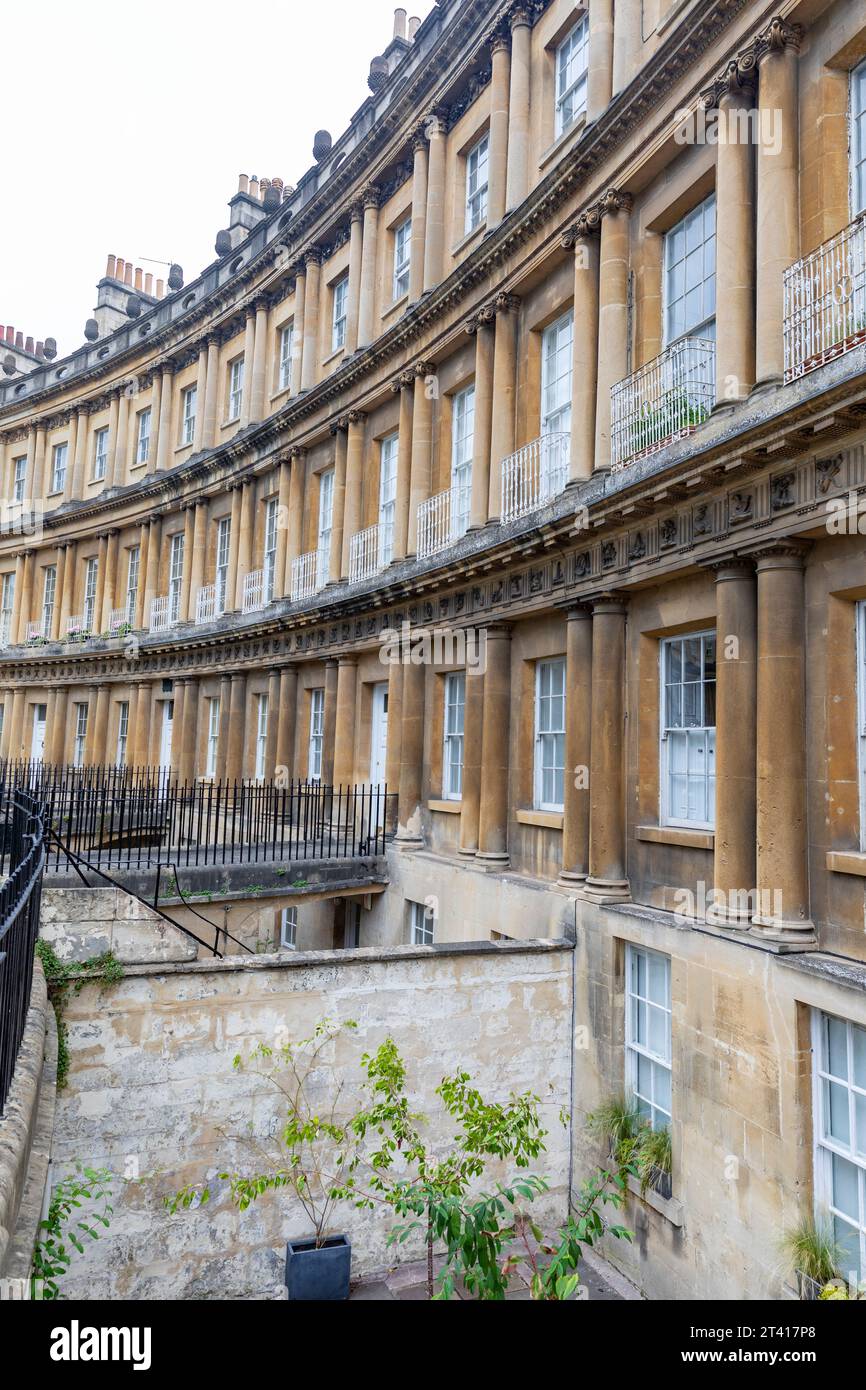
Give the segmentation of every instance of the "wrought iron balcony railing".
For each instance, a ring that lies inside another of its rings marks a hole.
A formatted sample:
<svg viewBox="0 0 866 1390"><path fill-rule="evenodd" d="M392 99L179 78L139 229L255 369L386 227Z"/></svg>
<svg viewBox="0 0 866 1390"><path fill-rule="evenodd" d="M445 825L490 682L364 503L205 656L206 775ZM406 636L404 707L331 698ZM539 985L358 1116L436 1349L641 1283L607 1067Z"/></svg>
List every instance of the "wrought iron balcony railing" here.
<svg viewBox="0 0 866 1390"><path fill-rule="evenodd" d="M535 511L557 496L564 488L568 478L570 450L570 435L560 432L550 432L522 447L503 461L501 481L501 522L506 523Z"/></svg>
<svg viewBox="0 0 866 1390"><path fill-rule="evenodd" d="M418 524L417 551L419 559L431 556L445 549L466 533L468 522L470 484L450 488L422 502L418 509Z"/></svg>
<svg viewBox="0 0 866 1390"><path fill-rule="evenodd" d="M378 523L352 537L350 543L349 568L349 582L354 583L371 577L387 568L392 559L393 539L393 525L388 526Z"/></svg>
<svg viewBox="0 0 866 1390"><path fill-rule="evenodd" d="M784 279L784 340L785 382L790 381L815 369L866 341L866 217L865 213L842 231L787 269Z"/></svg>
<svg viewBox="0 0 866 1390"><path fill-rule="evenodd" d="M169 596L152 598L150 610L149 630L152 634L168 630L172 626L171 606Z"/></svg>
<svg viewBox="0 0 866 1390"><path fill-rule="evenodd" d="M326 586L329 579L329 558L327 550L321 548L304 555L293 561L291 577L291 601L296 602L312 596Z"/></svg>
<svg viewBox="0 0 866 1390"><path fill-rule="evenodd" d="M201 588L197 591L196 600L195 621L198 626L212 621L218 616L216 609L216 584L210 584Z"/></svg>
<svg viewBox="0 0 866 1390"><path fill-rule="evenodd" d="M109 619L109 635L115 635L123 629L132 627L133 621L128 606L123 608L112 610Z"/></svg>
<svg viewBox="0 0 866 1390"><path fill-rule="evenodd" d="M259 611L265 607L264 596L264 572L260 570L246 574L243 582L242 605L243 614Z"/></svg>
<svg viewBox="0 0 866 1390"><path fill-rule="evenodd" d="M716 399L716 357L715 342L709 339L691 337L678 340L657 357L626 379L613 387L611 393L611 467L616 469L654 452L675 440L689 435L708 418Z"/></svg>
<svg viewBox="0 0 866 1390"><path fill-rule="evenodd" d="M85 615L74 615L67 618L66 631L67 638L79 638L87 629Z"/></svg>
<svg viewBox="0 0 866 1390"><path fill-rule="evenodd" d="M26 626L26 631L25 642L30 643L37 642L45 640L51 634L46 632L44 622L40 620L35 622L29 622Z"/></svg>
<svg viewBox="0 0 866 1390"><path fill-rule="evenodd" d="M0 648L5 648L10 645L11 635L11 625L12 617L11 612L0 613Z"/></svg>

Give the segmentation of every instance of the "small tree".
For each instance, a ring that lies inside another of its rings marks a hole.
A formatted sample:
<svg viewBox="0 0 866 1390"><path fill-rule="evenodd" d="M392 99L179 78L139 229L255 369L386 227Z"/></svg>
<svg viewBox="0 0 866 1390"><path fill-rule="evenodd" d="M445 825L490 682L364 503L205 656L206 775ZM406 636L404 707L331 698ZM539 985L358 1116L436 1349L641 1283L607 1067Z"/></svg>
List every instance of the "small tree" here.
<svg viewBox="0 0 866 1390"><path fill-rule="evenodd" d="M106 1169L96 1170L78 1165L75 1173L61 1180L53 1189L46 1218L40 1222L39 1230L44 1233L36 1239L33 1257L33 1283L41 1287L41 1298L46 1301L57 1300L60 1296L58 1280L65 1276L73 1257L73 1251L84 1253L84 1240L97 1241L100 1237L98 1226L108 1230L113 1209L111 1203L113 1174Z"/></svg>

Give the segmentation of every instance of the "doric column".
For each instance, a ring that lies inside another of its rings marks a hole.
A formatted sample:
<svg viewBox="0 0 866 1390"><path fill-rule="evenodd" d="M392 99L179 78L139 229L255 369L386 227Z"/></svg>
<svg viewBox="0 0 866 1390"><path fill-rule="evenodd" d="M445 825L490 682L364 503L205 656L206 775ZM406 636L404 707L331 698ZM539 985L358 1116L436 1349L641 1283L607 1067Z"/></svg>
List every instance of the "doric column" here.
<svg viewBox="0 0 866 1390"><path fill-rule="evenodd" d="M247 723L246 696L247 676L243 673L232 673L231 678L230 715L228 728L226 762L226 778L230 781L240 781L244 775L244 756L245 732Z"/></svg>
<svg viewBox="0 0 866 1390"><path fill-rule="evenodd" d="M335 441L332 502L332 520L328 566L328 579L330 583L337 583L343 574L344 527L345 511L348 420L342 419L330 428ZM321 500L321 474L319 480L319 495Z"/></svg>
<svg viewBox="0 0 866 1390"><path fill-rule="evenodd" d="M241 410L239 424L239 429L244 429L250 424L253 386L253 362L255 346L255 329L256 311L254 305L247 305L246 312L243 359L244 365Z"/></svg>
<svg viewBox="0 0 866 1390"><path fill-rule="evenodd" d="M147 681L138 682L138 693L136 715L136 726L134 732L134 744L135 748L134 759L135 766L142 768L150 767L150 738L152 718L152 708L153 702L151 685Z"/></svg>
<svg viewBox="0 0 866 1390"><path fill-rule="evenodd" d="M413 173L410 247L409 304L414 303L420 298L424 288L424 273L428 180L428 149L426 135L423 125L415 131L413 138Z"/></svg>
<svg viewBox="0 0 866 1390"><path fill-rule="evenodd" d="M429 144L423 287L424 291L432 290L440 281L443 271L444 241L445 160L446 130L444 121L434 114L428 121L426 133Z"/></svg>
<svg viewBox="0 0 866 1390"><path fill-rule="evenodd" d="M753 930L764 938L809 948L816 940L810 913L806 781L805 615L804 555L807 547L795 541L783 541L756 551L758 622L757 670L756 799L757 882L760 914L753 917Z"/></svg>
<svg viewBox="0 0 866 1390"><path fill-rule="evenodd" d="M568 482L574 484L591 477L595 461L596 427L596 409L598 390L599 330L599 237L600 215L596 209L580 217L575 225L562 235L563 246L574 249L574 295L571 440Z"/></svg>
<svg viewBox="0 0 866 1390"><path fill-rule="evenodd" d="M119 552L119 532L115 529L108 532L105 553L104 577L100 626L102 632L109 632L111 615L116 603L117 575Z"/></svg>
<svg viewBox="0 0 866 1390"><path fill-rule="evenodd" d="M412 429L412 443L407 540L407 556L414 556L417 550L418 506L430 496L432 469L432 456L433 396L426 379L435 374L435 366L423 361L414 367L415 378Z"/></svg>
<svg viewBox="0 0 866 1390"><path fill-rule="evenodd" d="M293 328L291 394L296 395L301 389L302 380L305 325L306 285L306 269L303 262L298 262L293 269L295 284Z"/></svg>
<svg viewBox="0 0 866 1390"><path fill-rule="evenodd" d="M144 588L144 602L143 627L147 628L150 623L150 615L151 605L154 599L159 596L160 563L162 535L162 522L160 517L153 517L150 523L147 548L147 561Z"/></svg>
<svg viewBox="0 0 866 1390"><path fill-rule="evenodd" d="M342 655L338 662L334 743L334 784L338 786L350 786L354 780L355 721L357 680L357 657L353 655Z"/></svg>
<svg viewBox="0 0 866 1390"><path fill-rule="evenodd" d="M228 781L229 734L231 729L232 711L232 679L230 674L224 673L220 679L220 696L219 727L216 772L216 781Z"/></svg>
<svg viewBox="0 0 866 1390"><path fill-rule="evenodd" d="M422 809L426 668L423 664L403 664L401 757L399 782L397 839L413 843L423 840L421 815Z"/></svg>
<svg viewBox="0 0 866 1390"><path fill-rule="evenodd" d="M292 465L289 457L285 456L280 459L278 467L278 501L276 547L274 582L274 598L281 598L289 591L290 575L288 563L288 545Z"/></svg>
<svg viewBox="0 0 866 1390"><path fill-rule="evenodd" d="M265 765L265 778L272 781L276 774L278 759L277 753L279 738L280 710L280 684L281 674L278 669L269 670L268 683L268 702Z"/></svg>
<svg viewBox="0 0 866 1390"><path fill-rule="evenodd" d="M303 522L306 480L306 451L294 445L290 451L291 467L288 543L287 547L285 591L290 594L291 588L293 563L300 557L303 540Z"/></svg>
<svg viewBox="0 0 866 1390"><path fill-rule="evenodd" d="M182 744L179 763L179 774L182 782L193 783L197 774L197 750L199 721L200 689L199 680L191 679L186 682L183 707Z"/></svg>
<svg viewBox="0 0 866 1390"><path fill-rule="evenodd" d="M276 764L279 775L288 780L293 776L297 709L297 695L298 675L297 666L287 666L280 671L278 732L276 758Z"/></svg>
<svg viewBox="0 0 866 1390"><path fill-rule="evenodd" d="M252 567L254 524L255 483L253 479L246 478L242 483L240 516L239 539L237 558L237 572L234 608L239 611L242 609L244 580Z"/></svg>
<svg viewBox="0 0 866 1390"><path fill-rule="evenodd" d="M592 636L592 699L590 749L590 805L589 872L581 894L588 900L598 903L628 901L630 897L625 861L625 778L624 765L625 743L625 637L627 600L614 594L604 594L593 601Z"/></svg>
<svg viewBox="0 0 866 1390"><path fill-rule="evenodd" d="M754 563L731 555L713 564L716 584L716 697L714 890L726 898L715 910L712 918L724 926L748 928L752 911L739 894L751 894L756 886L757 611Z"/></svg>
<svg viewBox="0 0 866 1390"><path fill-rule="evenodd" d="M589 780L591 756L592 694L592 616L589 609L577 606L567 612L566 647L566 713L563 826L560 881L567 885L583 882L588 874L590 815Z"/></svg>
<svg viewBox="0 0 866 1390"><path fill-rule="evenodd" d="M491 458L487 510L488 520L499 521L501 514L502 482L502 462L514 452L516 444L517 339L520 301L517 296L502 292L495 299L496 314L492 387L493 403L491 438Z"/></svg>
<svg viewBox="0 0 866 1390"><path fill-rule="evenodd" d="M409 516L409 504L412 450L412 432L415 378L413 372L403 372L391 385L391 390L399 393L398 442L393 541L393 562L401 561L406 557Z"/></svg>
<svg viewBox="0 0 866 1390"><path fill-rule="evenodd" d="M302 370L301 377L301 390L308 390L314 386L317 378L320 286L320 268L321 254L318 248L313 248L306 253L306 281L304 311Z"/></svg>
<svg viewBox="0 0 866 1390"><path fill-rule="evenodd" d="M370 185L363 191L363 244L361 266L358 336L357 346L361 348L372 342L375 336L376 280L378 241L379 198L381 193L376 186Z"/></svg>
<svg viewBox="0 0 866 1390"><path fill-rule="evenodd" d="M338 661L332 658L325 661L324 709L323 724L322 769L321 780L324 785L333 785L334 781L338 678Z"/></svg>
<svg viewBox="0 0 866 1390"><path fill-rule="evenodd" d="M511 630L505 626L490 626L485 631L485 671L483 681L483 712L478 857L494 868L504 867L508 861L508 838L511 692Z"/></svg>
<svg viewBox="0 0 866 1390"><path fill-rule="evenodd" d="M161 379L159 405L158 437L155 466L158 471L166 471L171 467L172 449L171 423L172 419L173 381L173 366L171 362L164 362L161 367ZM201 397L197 395L196 406L197 416L202 404Z"/></svg>
<svg viewBox="0 0 866 1390"><path fill-rule="evenodd" d="M236 607L236 597L238 586L240 541L242 522L242 512L243 490L242 484L235 482L230 485L231 505L228 568L226 580L226 590L225 605L227 611L234 611Z"/></svg>
<svg viewBox="0 0 866 1390"><path fill-rule="evenodd" d="M476 344L475 367L473 452L469 528L477 529L487 525L490 485L493 405L494 339L496 310L494 305L487 305L467 323L467 332L475 336Z"/></svg>
<svg viewBox="0 0 866 1390"><path fill-rule="evenodd" d="M113 443L113 452L111 468L111 475L112 485L116 487L122 486L125 480L129 426L129 395L126 387L120 387L118 397L118 409L116 433Z"/></svg>
<svg viewBox="0 0 866 1390"><path fill-rule="evenodd" d="M196 429L198 425L199 402L202 402L202 435L193 450L213 448L216 442L217 419L219 404L219 367L220 339L218 335L213 334L208 338L205 365L204 386L199 382L197 388L197 410Z"/></svg>
<svg viewBox="0 0 866 1390"><path fill-rule="evenodd" d="M348 418L346 457L346 480L342 554L341 578L348 579L351 540L361 530L361 495L363 471L366 416L362 411L350 411Z"/></svg>
<svg viewBox="0 0 866 1390"><path fill-rule="evenodd" d="M529 6L519 5L510 16L511 33L510 85L507 160L506 210L510 211L523 201L529 190L530 103L531 34L532 14Z"/></svg>
<svg viewBox="0 0 866 1390"><path fill-rule="evenodd" d="M591 124L603 113L611 101L613 74L614 0L592 0L589 16L589 54L587 104L587 120Z"/></svg>
<svg viewBox="0 0 866 1390"><path fill-rule="evenodd" d="M54 697L48 746L50 763L54 765L62 765L67 761L66 752L66 733L68 706L68 687L58 685L54 692Z"/></svg>
<svg viewBox="0 0 866 1390"><path fill-rule="evenodd" d="M250 423L257 423L264 419L266 414L266 368L269 331L269 305L267 297L262 295L255 302L254 344L252 357L251 372Z"/></svg>
<svg viewBox="0 0 866 1390"><path fill-rule="evenodd" d="M460 820L459 853L466 857L475 857L479 847L479 830L481 795L483 730L484 724L484 676L483 667L477 664L471 666L467 664L465 674L464 734L463 748L464 752Z"/></svg>
<svg viewBox="0 0 866 1390"><path fill-rule="evenodd" d="M194 505L194 516L188 604L186 611L188 620L194 620L196 613L198 592L204 586L206 558L209 504L207 499L200 499Z"/></svg>
<svg viewBox="0 0 866 1390"><path fill-rule="evenodd" d="M628 279L629 257L629 214L632 202L629 196L610 189L600 204L601 232L599 278L599 340L596 422L595 469L609 468L611 456L611 388L626 377L628 365Z"/></svg>
<svg viewBox="0 0 866 1390"><path fill-rule="evenodd" d="M387 828L392 834L397 829L397 807L401 774L402 755L403 683L403 667L400 661L392 659L388 667L388 709L385 777L387 792L390 798L387 808Z"/></svg>
<svg viewBox="0 0 866 1390"><path fill-rule="evenodd" d="M359 203L354 203L350 210L349 276L347 298L347 315L345 348L347 356L358 348L359 314L361 289L364 207Z"/></svg>
<svg viewBox="0 0 866 1390"><path fill-rule="evenodd" d="M772 383L782 376L784 369L784 272L799 257L798 56L801 28L776 18L759 39L759 110L762 135L758 144L757 171L756 377L759 384Z"/></svg>
<svg viewBox="0 0 866 1390"><path fill-rule="evenodd" d="M495 32L490 42L492 71L490 89L490 117L488 163L488 205L487 222L488 228L493 228L501 221L505 213L507 178L511 70L510 35L502 30Z"/></svg>

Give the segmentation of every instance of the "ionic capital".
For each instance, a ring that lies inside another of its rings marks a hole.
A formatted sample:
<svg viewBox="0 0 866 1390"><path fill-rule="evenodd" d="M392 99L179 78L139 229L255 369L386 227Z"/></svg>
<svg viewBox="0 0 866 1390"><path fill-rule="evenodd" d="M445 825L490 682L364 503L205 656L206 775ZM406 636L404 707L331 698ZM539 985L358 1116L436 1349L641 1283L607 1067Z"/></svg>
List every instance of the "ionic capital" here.
<svg viewBox="0 0 866 1390"><path fill-rule="evenodd" d="M361 193L361 200L364 210L373 209L378 209L381 198L381 190L376 184L368 184L363 189Z"/></svg>
<svg viewBox="0 0 866 1390"><path fill-rule="evenodd" d="M413 366L412 371L416 379L423 379L436 374L436 369L435 364L424 361L420 361Z"/></svg>

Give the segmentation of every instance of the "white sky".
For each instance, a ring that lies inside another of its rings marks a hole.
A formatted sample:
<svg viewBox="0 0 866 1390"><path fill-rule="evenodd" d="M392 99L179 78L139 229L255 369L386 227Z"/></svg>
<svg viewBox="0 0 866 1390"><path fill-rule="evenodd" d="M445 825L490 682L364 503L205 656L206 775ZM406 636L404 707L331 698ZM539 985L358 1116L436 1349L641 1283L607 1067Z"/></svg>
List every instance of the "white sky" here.
<svg viewBox="0 0 866 1390"><path fill-rule="evenodd" d="M215 233L228 224L228 203L241 172L295 182L311 163L314 131L327 128L336 140L367 95L368 64L392 40L395 0L289 0L153 0L141 7L104 0L35 0L3 7L2 25L4 134L0 146L0 321L36 338L56 337L60 357L80 346L109 252L162 275L143 258L179 261L188 283L214 258ZM407 12L425 19L434 0L405 1Z"/></svg>

